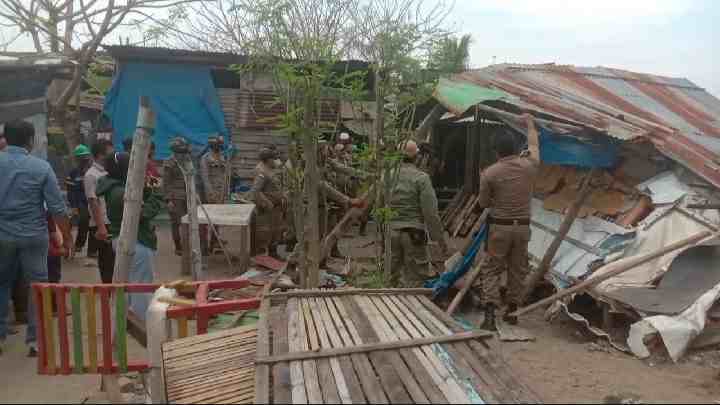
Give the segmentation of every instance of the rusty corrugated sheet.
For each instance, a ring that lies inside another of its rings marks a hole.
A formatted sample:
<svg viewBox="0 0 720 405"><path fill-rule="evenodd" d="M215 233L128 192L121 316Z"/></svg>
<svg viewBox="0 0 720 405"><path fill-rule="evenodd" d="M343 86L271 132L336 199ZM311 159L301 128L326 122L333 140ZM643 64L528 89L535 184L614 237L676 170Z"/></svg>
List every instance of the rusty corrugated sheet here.
<svg viewBox="0 0 720 405"><path fill-rule="evenodd" d="M651 140L661 151L720 188L720 100L686 79L670 78L601 67L593 68L555 65L556 64L528 65L501 64L452 76L451 81L463 82L504 91L515 97L504 102L517 108L551 116L558 120L595 129L624 140L630 140L641 137ZM505 109L512 112L512 108Z"/></svg>

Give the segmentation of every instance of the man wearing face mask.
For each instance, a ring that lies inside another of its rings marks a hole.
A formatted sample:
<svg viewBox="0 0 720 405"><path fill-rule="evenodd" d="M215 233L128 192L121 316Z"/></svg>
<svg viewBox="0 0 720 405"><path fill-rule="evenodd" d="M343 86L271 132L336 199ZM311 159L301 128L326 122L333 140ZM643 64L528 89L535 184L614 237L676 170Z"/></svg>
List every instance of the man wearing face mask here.
<svg viewBox="0 0 720 405"><path fill-rule="evenodd" d="M211 204L221 204L225 203L226 185L225 175L227 162L223 153L224 139L220 136L213 136L208 139L210 150L201 157L200 164L200 175L203 185L205 197L204 203ZM201 241L203 254L207 255L214 250L219 245L214 233L210 236L210 244L209 249L207 244L208 236L208 231L207 226L203 226L201 230ZM215 230L219 230L217 226Z"/></svg>
<svg viewBox="0 0 720 405"><path fill-rule="evenodd" d="M255 228L255 241L259 251L266 252L271 256L278 258L277 248L282 236L283 225L287 204L287 199L277 179L278 171L282 165L277 150L267 147L260 149L259 155L260 161L254 171L254 180L251 193L257 208L257 214Z"/></svg>

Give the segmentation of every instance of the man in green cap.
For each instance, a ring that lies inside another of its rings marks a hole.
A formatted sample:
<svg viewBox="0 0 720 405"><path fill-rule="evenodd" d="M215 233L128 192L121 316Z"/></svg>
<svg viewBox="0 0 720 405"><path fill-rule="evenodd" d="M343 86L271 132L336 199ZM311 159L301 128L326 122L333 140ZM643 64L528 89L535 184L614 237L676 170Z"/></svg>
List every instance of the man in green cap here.
<svg viewBox="0 0 720 405"><path fill-rule="evenodd" d="M85 145L81 144L76 147L73 152L75 159L75 166L70 172L66 179L66 183L68 194L68 199L72 213L72 215L77 222L78 229L75 241L74 249L74 253L80 253L88 240L90 220L90 215L88 207L88 202L85 193L83 179L85 174L92 164L92 154L89 148ZM97 244L93 235L90 235L87 254L88 258L97 256Z"/></svg>

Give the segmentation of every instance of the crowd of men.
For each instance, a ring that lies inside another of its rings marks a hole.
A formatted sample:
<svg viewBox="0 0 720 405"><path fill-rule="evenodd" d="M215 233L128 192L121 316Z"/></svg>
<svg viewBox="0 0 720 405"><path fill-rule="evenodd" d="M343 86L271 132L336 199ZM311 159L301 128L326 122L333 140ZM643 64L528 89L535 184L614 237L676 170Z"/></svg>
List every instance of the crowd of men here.
<svg viewBox="0 0 720 405"><path fill-rule="evenodd" d="M30 356L37 356L35 319L28 287L32 282L60 282L60 258L83 252L87 243L87 258L96 258L100 279L105 283L112 283L116 249L122 221L125 188L132 144L126 143L123 152L116 152L111 141L98 140L90 148L81 144L73 150L75 165L65 180L69 205L68 209L55 173L47 162L31 155L34 132L32 125L21 120L4 124L4 133L0 138L0 235L0 355L7 336L15 330L8 325L10 301L14 304L16 320L28 323L26 338ZM474 287L482 298L485 315L484 329L495 330L495 312L504 305L500 287L503 274L508 273L505 321L515 323L517 319L509 315L518 307L524 278L528 270L528 254L530 206L533 180L539 163L538 135L532 117L527 115L528 150L524 155L516 154L514 137L510 134L498 134L494 142L499 161L481 174L479 209L489 209L490 232L480 278ZM401 144L403 156L388 203L394 214L390 221L393 276L395 285L407 287L421 286L438 272L430 263L429 242L438 244L447 255L449 250L438 212L438 200L429 175L416 166L419 149L414 141ZM153 283L157 238L153 220L165 206L169 211L176 255L182 252L181 219L188 210L187 179L192 173L192 148L184 138L175 138L170 143L171 157L163 163L163 180L151 159L146 172L146 181L136 245L128 282ZM309 232L307 221L294 222L294 212L304 217L307 201L294 208L290 194L297 171L290 159L284 162L274 145L260 149L249 197L257 206L254 234L257 253L279 257L278 246L285 245L290 265L298 265L298 232ZM319 188L319 218L320 240L324 239L347 210L354 207L361 208L361 230L367 222L368 205L358 195L361 182L371 180L368 173L353 168L353 146L349 134L341 133L334 144L320 143L317 159L321 177ZM226 203L229 193L230 163L223 152L223 137L209 138L209 150L199 159L198 170L202 193L198 197L202 203ZM149 296L130 296L130 306L139 317L144 317ZM203 255L209 254L217 242L205 229L201 235ZM339 257L336 237L329 251ZM71 232L71 219L78 228L75 238ZM300 159L295 165L305 165Z"/></svg>

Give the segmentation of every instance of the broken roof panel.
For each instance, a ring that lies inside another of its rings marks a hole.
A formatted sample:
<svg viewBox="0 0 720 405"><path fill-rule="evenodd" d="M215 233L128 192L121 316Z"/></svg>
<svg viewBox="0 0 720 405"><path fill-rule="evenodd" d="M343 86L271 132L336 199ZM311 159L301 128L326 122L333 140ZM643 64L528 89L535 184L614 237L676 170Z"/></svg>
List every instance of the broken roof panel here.
<svg viewBox="0 0 720 405"><path fill-rule="evenodd" d="M611 136L625 140L643 137L650 139L661 152L687 167L716 186L720 188L720 100L686 79L664 77L601 67L589 68L550 64L538 65L521 65L503 64L462 73L441 81L436 90L436 98L447 108L457 114L466 110L471 99L443 97L444 93L451 91L461 94L465 92L482 93L481 89L500 90L508 95L492 105L514 113L524 110L532 111L541 117L583 126L604 132Z"/></svg>

